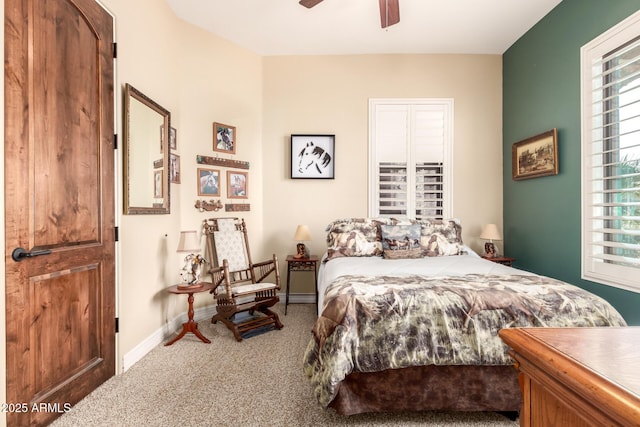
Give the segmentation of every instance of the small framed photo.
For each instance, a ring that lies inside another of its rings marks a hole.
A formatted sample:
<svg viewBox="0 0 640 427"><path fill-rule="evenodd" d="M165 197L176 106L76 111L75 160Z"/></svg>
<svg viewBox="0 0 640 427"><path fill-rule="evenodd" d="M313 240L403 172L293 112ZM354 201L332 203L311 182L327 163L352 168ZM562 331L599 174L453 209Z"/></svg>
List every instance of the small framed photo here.
<svg viewBox="0 0 640 427"><path fill-rule="evenodd" d="M201 168L197 168L198 178L198 196L220 196L220 171L215 169Z"/></svg>
<svg viewBox="0 0 640 427"><path fill-rule="evenodd" d="M227 197L231 198L248 199L248 172L232 171L227 171Z"/></svg>
<svg viewBox="0 0 640 427"><path fill-rule="evenodd" d="M170 183L180 184L180 156L170 152L169 161L169 166L170 180L169 178Z"/></svg>
<svg viewBox="0 0 640 427"><path fill-rule="evenodd" d="M291 179L335 179L335 135L291 135Z"/></svg>
<svg viewBox="0 0 640 427"><path fill-rule="evenodd" d="M172 151L177 149L177 131L174 127L170 127L169 134L169 147Z"/></svg>
<svg viewBox="0 0 640 427"><path fill-rule="evenodd" d="M513 180L519 180L559 174L558 157L557 128L548 131L513 144L512 149L512 176Z"/></svg>
<svg viewBox="0 0 640 427"><path fill-rule="evenodd" d="M236 127L214 122L213 125L213 151L221 152L231 154L236 154L236 141L237 137L236 132Z"/></svg>
<svg viewBox="0 0 640 427"><path fill-rule="evenodd" d="M163 170L155 170L154 173L154 198L163 198Z"/></svg>

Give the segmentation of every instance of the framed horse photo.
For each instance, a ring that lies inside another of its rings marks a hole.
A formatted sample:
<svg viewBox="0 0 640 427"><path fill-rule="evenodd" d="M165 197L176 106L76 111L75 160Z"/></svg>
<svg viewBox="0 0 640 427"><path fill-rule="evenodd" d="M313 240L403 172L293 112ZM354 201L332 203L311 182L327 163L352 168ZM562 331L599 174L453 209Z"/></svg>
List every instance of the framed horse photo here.
<svg viewBox="0 0 640 427"><path fill-rule="evenodd" d="M236 128L232 126L214 122L213 125L213 135L214 139L213 144L213 151L215 151L230 154L236 154L236 145L237 141Z"/></svg>
<svg viewBox="0 0 640 427"><path fill-rule="evenodd" d="M291 179L335 179L335 135L311 135L291 134Z"/></svg>

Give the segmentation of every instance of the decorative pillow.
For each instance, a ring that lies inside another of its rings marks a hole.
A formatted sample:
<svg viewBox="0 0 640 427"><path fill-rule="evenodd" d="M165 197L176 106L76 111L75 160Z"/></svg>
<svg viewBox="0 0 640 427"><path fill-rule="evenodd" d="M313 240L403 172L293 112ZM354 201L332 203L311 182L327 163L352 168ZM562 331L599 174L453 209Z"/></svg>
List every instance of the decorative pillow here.
<svg viewBox="0 0 640 427"><path fill-rule="evenodd" d="M421 236L420 243L423 252L423 256L442 256L459 255L465 252L462 240L462 227L458 219L454 219L440 220L432 219L417 221L421 228Z"/></svg>
<svg viewBox="0 0 640 427"><path fill-rule="evenodd" d="M382 255L382 249L380 225L388 223L392 220L385 218L347 218L334 221L327 226L327 257L325 262L333 258L348 256L378 256Z"/></svg>
<svg viewBox="0 0 640 427"><path fill-rule="evenodd" d="M383 249L383 255L385 259L416 258L422 257L422 249L420 245L421 237L421 226L417 224L413 225L381 225L381 229Z"/></svg>

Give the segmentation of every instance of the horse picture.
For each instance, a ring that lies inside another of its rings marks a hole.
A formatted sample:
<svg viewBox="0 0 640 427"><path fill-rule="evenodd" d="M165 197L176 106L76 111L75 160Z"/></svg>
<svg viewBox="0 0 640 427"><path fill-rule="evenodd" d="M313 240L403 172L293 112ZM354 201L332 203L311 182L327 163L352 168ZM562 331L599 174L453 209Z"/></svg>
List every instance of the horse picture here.
<svg viewBox="0 0 640 427"><path fill-rule="evenodd" d="M220 196L219 180L220 182L220 174L219 170L200 168L198 170L199 181L198 186L198 195L203 196Z"/></svg>
<svg viewBox="0 0 640 427"><path fill-rule="evenodd" d="M292 178L333 178L334 170L334 141L333 136L323 136L296 138L292 135Z"/></svg>

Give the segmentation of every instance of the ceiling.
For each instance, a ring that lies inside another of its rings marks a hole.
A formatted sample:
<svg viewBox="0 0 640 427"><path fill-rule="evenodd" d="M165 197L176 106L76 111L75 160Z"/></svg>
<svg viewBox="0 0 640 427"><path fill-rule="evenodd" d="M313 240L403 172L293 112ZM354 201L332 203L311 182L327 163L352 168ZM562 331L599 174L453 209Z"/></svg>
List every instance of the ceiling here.
<svg viewBox="0 0 640 427"><path fill-rule="evenodd" d="M298 55L411 53L502 54L522 35L558 4L562 0L399 0L400 22L385 29L381 29L378 0L325 0L310 10L300 5L297 0L166 0L177 16L208 31L261 55Z"/></svg>

